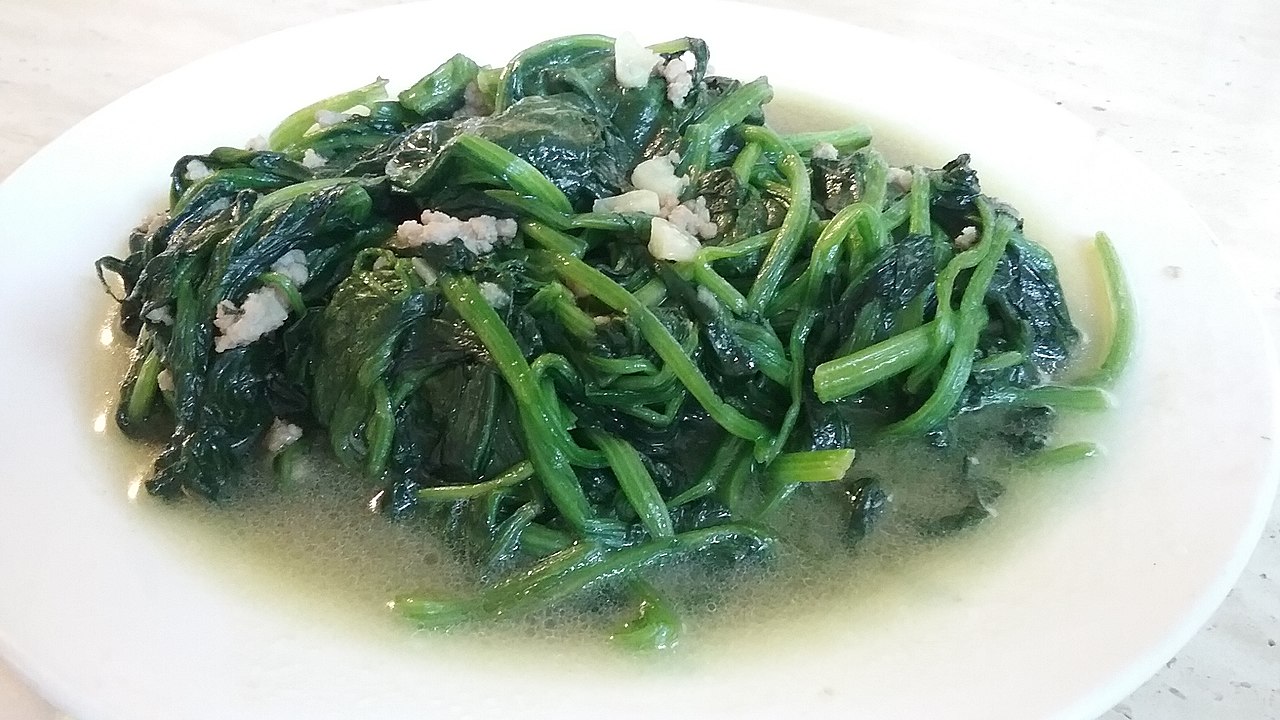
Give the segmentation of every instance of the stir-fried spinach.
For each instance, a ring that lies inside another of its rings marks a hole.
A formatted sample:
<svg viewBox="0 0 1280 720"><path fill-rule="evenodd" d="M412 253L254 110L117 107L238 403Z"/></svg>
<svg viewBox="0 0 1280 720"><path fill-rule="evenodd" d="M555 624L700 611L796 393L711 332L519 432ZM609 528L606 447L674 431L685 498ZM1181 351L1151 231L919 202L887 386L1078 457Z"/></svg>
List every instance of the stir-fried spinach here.
<svg viewBox="0 0 1280 720"><path fill-rule="evenodd" d="M645 574L673 563L703 563L709 571L766 557L778 542L772 520L805 484L827 483L849 546L872 539L894 502L878 478L849 471L856 452L895 435L923 438L955 472L965 502L918 525L923 534L956 531L985 517L1001 486L969 477L975 447L955 431L956 422L977 411L1002 413L993 442L1014 455L1062 460L1091 455L1087 446L1051 448L1053 407L1096 407L1121 368L1131 342L1130 304L1109 242L1099 237L1118 318L1112 353L1082 384L1060 385L1080 341L1051 255L1028 238L1013 209L983 194L967 154L936 168L890 167L861 128L787 136L763 126L763 109L773 92L764 78L745 83L708 74L707 46L693 37L624 52L611 37L573 36L538 44L495 69L458 54L390 100L383 79L302 108L252 149L221 148L179 159L171 175L169 207L130 235L128 256L98 261L99 276L118 276L121 327L137 340L116 415L129 436L166 439L146 488L165 499L195 494L215 501L234 493L255 456L290 457L301 434L324 437L335 459L366 474L388 516L430 515L494 584L473 599L406 598L397 607L429 627L544 606L594 586L638 603L638 615L615 635L627 644L669 648L682 626Z"/></svg>

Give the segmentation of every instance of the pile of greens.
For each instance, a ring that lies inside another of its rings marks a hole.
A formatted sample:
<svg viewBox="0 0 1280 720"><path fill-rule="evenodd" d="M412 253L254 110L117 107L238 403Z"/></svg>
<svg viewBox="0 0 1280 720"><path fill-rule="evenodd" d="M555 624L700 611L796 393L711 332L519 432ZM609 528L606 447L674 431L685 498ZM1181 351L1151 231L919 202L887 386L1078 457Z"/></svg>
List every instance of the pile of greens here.
<svg viewBox="0 0 1280 720"><path fill-rule="evenodd" d="M1014 453L1058 459L1089 455L1091 446L1049 447L1054 408L1101 408L1127 353L1131 331L1127 297L1111 245L1098 237L1117 317L1116 337L1102 367L1069 385L1057 383L1080 343L1051 256L1027 237L1016 210L986 195L964 154L938 168L888 166L863 128L782 136L763 123L770 84L707 75L707 46L691 37L652 46L661 61L644 87L620 87L611 37L573 36L537 44L496 69L458 55L392 99L382 80L301 109L250 151L223 147L175 163L168 210L132 233L126 258L101 258L97 268L119 302L121 326L136 342L115 418L126 436L164 442L146 487L154 496L224 499L244 481L274 423L302 428L303 440L275 449L275 469L285 478L306 443L326 443L340 463L362 469L383 513L435 516L462 556L484 568L491 583L469 599L405 597L396 607L425 626L438 627L545 606L595 587L611 602L637 601L640 612L617 636L645 645L670 646L681 625L645 571L679 562L728 568L768 557L779 541L769 520L817 482L841 490L851 545L869 536L890 500L874 479L855 472L854 451L892 436L927 438L929 447L967 451L955 422L976 411L1003 413L1001 437ZM628 192L638 163L665 155L687 181L679 200L704 202L715 231L688 260L658 260L650 250L652 216L642 212L592 212L595 201ZM396 230L428 210L463 219L485 216L516 221L515 238L479 253L459 239L405 247ZM288 320L250 343L219 350L217 318L266 288L287 299ZM674 102L662 70L679 57L693 86ZM281 269L278 263L293 250L305 255L305 282ZM958 527L986 514L980 503L944 520Z"/></svg>

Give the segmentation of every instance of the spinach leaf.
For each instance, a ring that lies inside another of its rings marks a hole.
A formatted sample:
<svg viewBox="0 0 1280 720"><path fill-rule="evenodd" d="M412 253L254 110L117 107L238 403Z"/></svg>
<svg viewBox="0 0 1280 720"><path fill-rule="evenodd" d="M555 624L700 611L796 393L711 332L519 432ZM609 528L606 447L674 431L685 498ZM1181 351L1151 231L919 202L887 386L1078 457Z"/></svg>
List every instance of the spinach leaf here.
<svg viewBox="0 0 1280 720"><path fill-rule="evenodd" d="M1014 348L1025 352L1029 362L1047 378L1062 371L1081 336L1073 323L1053 258L1044 248L1031 242L1021 233L1015 233L996 269L988 295L988 303L994 311L993 317L1006 326L1004 334L1012 339Z"/></svg>
<svg viewBox="0 0 1280 720"><path fill-rule="evenodd" d="M623 172L609 156L602 122L575 97L567 95L544 97L527 97L491 117L441 121L425 124L408 135L391 153L387 170L393 185L427 200L448 181L452 182L477 168L458 148L458 138L463 135L473 135L488 141L529 163L579 207L594 198L615 194L623 183ZM481 170L476 180L486 185L493 181Z"/></svg>

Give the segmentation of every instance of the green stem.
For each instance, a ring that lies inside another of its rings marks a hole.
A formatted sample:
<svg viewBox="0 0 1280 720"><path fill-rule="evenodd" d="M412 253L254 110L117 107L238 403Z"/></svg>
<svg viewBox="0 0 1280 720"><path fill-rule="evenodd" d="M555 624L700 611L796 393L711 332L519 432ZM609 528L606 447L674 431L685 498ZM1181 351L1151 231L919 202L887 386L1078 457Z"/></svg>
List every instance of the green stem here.
<svg viewBox="0 0 1280 720"><path fill-rule="evenodd" d="M368 447L367 460L368 473L370 477L381 477L390 456L394 439L395 427L395 410L390 392L383 380L375 380L368 383L371 390L372 404L370 419L367 425L365 434Z"/></svg>
<svg viewBox="0 0 1280 720"><path fill-rule="evenodd" d="M153 404L158 385L158 377L162 367L161 358L157 352L153 351L147 354L137 374L126 408L126 416L131 424L140 422L147 417Z"/></svg>
<svg viewBox="0 0 1280 720"><path fill-rule="evenodd" d="M304 441L295 441L282 449L271 458L271 463L274 479L278 488L287 488L292 485L297 459L302 453Z"/></svg>
<svg viewBox="0 0 1280 720"><path fill-rule="evenodd" d="M841 210L826 226L814 244L806 271L805 296L792 329L789 341L791 372L789 384L790 405L763 461L768 463L783 449L798 419L803 399L803 385L805 369L805 346L810 332L820 313L820 296L827 276L834 272L845 240L853 231L859 218L874 210L857 202Z"/></svg>
<svg viewBox="0 0 1280 720"><path fill-rule="evenodd" d="M821 402L831 402L860 392L884 380L909 370L926 357L933 345L936 320L892 337L857 352L818 365L813 376L814 390Z"/></svg>
<svg viewBox="0 0 1280 720"><path fill-rule="evenodd" d="M733 518L742 519L749 517L746 505L748 481L755 476L754 471L756 467L751 453L747 452L738 456L732 466L728 469L726 477L719 491L724 503L728 507Z"/></svg>
<svg viewBox="0 0 1280 720"><path fill-rule="evenodd" d="M761 373L780 385L787 386L790 381L793 366L781 342L774 333L772 327L767 323L758 324L742 322L734 328L756 361Z"/></svg>
<svg viewBox="0 0 1280 720"><path fill-rule="evenodd" d="M990 402L1023 406L1047 406L1056 408L1086 411L1102 411L1115 407L1116 402L1114 396L1103 388L1088 386L1045 385L1028 389L1014 389L991 398Z"/></svg>
<svg viewBox="0 0 1280 720"><path fill-rule="evenodd" d="M659 490L652 477L644 465L640 455L630 444L612 435L596 430L589 430L588 436L604 455L612 469L621 490L637 514L642 524L651 537L660 538L674 535L672 520Z"/></svg>
<svg viewBox="0 0 1280 720"><path fill-rule="evenodd" d="M616 376L641 374L646 375L658 374L659 370L648 358L636 355L619 358L612 358L593 355L588 355L585 359L588 365L604 374Z"/></svg>
<svg viewBox="0 0 1280 720"><path fill-rule="evenodd" d="M1025 358L1025 354L1020 351L1005 351L973 362L973 372L982 372L997 371L1018 365L1023 362Z"/></svg>
<svg viewBox="0 0 1280 720"><path fill-rule="evenodd" d="M300 109L286 117L270 134L267 139L268 145L272 150L281 151L300 142L305 134L316 122L316 112L323 110L341 113L358 105L370 105L387 97L386 89L387 80L380 78L370 84L324 99Z"/></svg>
<svg viewBox="0 0 1280 720"><path fill-rule="evenodd" d="M914 235L929 234L931 229L930 207L931 191L929 176L923 168L916 167L913 172L912 186L908 195L909 207L909 232Z"/></svg>
<svg viewBox="0 0 1280 720"><path fill-rule="evenodd" d="M765 310L764 315L769 318L775 318L786 313L794 311L807 294L807 273L802 273L778 292Z"/></svg>
<svg viewBox="0 0 1280 720"><path fill-rule="evenodd" d="M590 544L577 545L550 557L528 572L513 578L470 600L456 601L434 601L417 598L403 598L392 605L403 614L426 627L443 628L468 620L523 614L535 608L550 606L609 578L636 572L645 568L700 554L710 548L727 544L751 544L757 552L770 550L776 541L751 525L725 524L688 532L609 552L600 551Z"/></svg>
<svg viewBox="0 0 1280 720"><path fill-rule="evenodd" d="M1104 233L1098 232L1094 243L1102 262L1113 319L1113 326L1111 342L1107 352L1098 369L1077 381L1079 385L1111 386L1124 371L1133 354L1136 336L1136 317L1132 294L1115 248L1109 237Z"/></svg>
<svg viewBox="0 0 1280 720"><path fill-rule="evenodd" d="M718 396L708 381L677 341L652 311L622 287L597 270L576 258L557 253L545 253L544 256L555 272L571 284L582 288L616 311L628 315L636 324L644 338L685 387L715 421L732 434L763 446L769 436L767 428L759 422L744 415Z"/></svg>
<svg viewBox="0 0 1280 720"><path fill-rule="evenodd" d="M787 453L779 455L767 469L767 474L770 480L779 484L794 483L831 482L843 479L851 467L855 457L855 451L851 449L835 449Z"/></svg>
<svg viewBox="0 0 1280 720"><path fill-rule="evenodd" d="M958 401L971 372L974 352L977 347L980 333L987 323L988 317L984 304L986 294L999 261L1016 226L1016 221L1013 217L997 212L985 198L979 197L977 203L983 221L980 245L984 250L983 258L977 265L970 277L961 301L955 339L946 365L932 394L913 414L889 427L889 432L895 434L918 435L933 428L950 414Z"/></svg>
<svg viewBox="0 0 1280 720"><path fill-rule="evenodd" d="M749 458L750 448L744 441L733 436L728 436L721 442L707 467L704 471L699 482L679 494L667 503L669 508L675 508L714 493L721 484L730 474L738 462L744 458Z"/></svg>
<svg viewBox="0 0 1280 720"><path fill-rule="evenodd" d="M698 253L696 261L710 263L719 260L740 257L770 247L776 239L779 231L774 229L750 237L730 245L714 246L704 246Z"/></svg>
<svg viewBox="0 0 1280 720"><path fill-rule="evenodd" d="M951 259L939 274L935 283L935 295L937 302L934 325L935 329L933 344L926 358L917 365L908 378L905 386L909 392L917 392L942 363L951 347L955 337L955 312L952 299L954 284L962 271L976 266L984 256L985 248L979 245L962 252Z"/></svg>
<svg viewBox="0 0 1280 720"><path fill-rule="evenodd" d="M489 352L496 366L511 390L517 405L529 458L538 477L551 500L575 529L585 531L593 513L564 448L573 443L566 428L554 422L549 410L550 399L546 398L514 338L484 297L475 281L470 276L448 273L440 276L439 286L451 306L476 334Z"/></svg>
<svg viewBox="0 0 1280 720"><path fill-rule="evenodd" d="M587 246L582 240L536 221L526 221L520 223L521 231L538 245L548 250L580 258L586 252Z"/></svg>
<svg viewBox="0 0 1280 720"><path fill-rule="evenodd" d="M570 334L581 339L592 341L596 335L596 328L594 320L578 306L572 293L559 282L550 282L545 285L532 297L527 306L530 311L535 313L546 312L552 313Z"/></svg>
<svg viewBox="0 0 1280 720"><path fill-rule="evenodd" d="M567 214L573 212L573 208L564 193L531 164L507 150L486 139L470 134L461 134L454 139L454 147L482 169L494 175L520 194L533 197L547 204L554 210Z"/></svg>
<svg viewBox="0 0 1280 720"><path fill-rule="evenodd" d="M887 229L892 230L896 230L903 222L907 221L910 211L910 194L900 197L886 207L882 214L882 221Z"/></svg>
<svg viewBox="0 0 1280 720"><path fill-rule="evenodd" d="M633 294L637 301L647 307L658 307L666 298L668 293L668 289L665 283L661 279L655 278L646 283L636 290Z"/></svg>
<svg viewBox="0 0 1280 720"><path fill-rule="evenodd" d="M766 483L765 494L758 508L751 517L755 520L766 518L785 503L794 493L800 487L800 483L792 482L772 482Z"/></svg>
<svg viewBox="0 0 1280 720"><path fill-rule="evenodd" d="M490 589L478 597L452 600L437 600L412 596L400 598L390 604L392 608L425 628L442 629L473 619L503 613L505 605L516 605L528 595L527 591L545 582L562 577L577 569L599 564L605 552L595 543L580 542L569 546L542 559L527 571Z"/></svg>
<svg viewBox="0 0 1280 720"><path fill-rule="evenodd" d="M738 316L743 316L749 312L749 306L745 297L731 284L716 272L711 266L709 262L695 260L691 263L693 270L693 275L695 280L715 296L718 301L728 307L731 312Z"/></svg>
<svg viewBox="0 0 1280 720"><path fill-rule="evenodd" d="M850 449L801 452L780 455L766 470L765 494L754 516L758 519L767 517L776 510L804 483L819 482L832 482L840 480L846 475L854 459L854 450Z"/></svg>
<svg viewBox="0 0 1280 720"><path fill-rule="evenodd" d="M307 310L305 303L296 285L292 279L281 273L272 271L260 274L259 279L262 285L274 287L284 293L293 312L299 317L306 314Z"/></svg>
<svg viewBox="0 0 1280 720"><path fill-rule="evenodd" d="M521 533L518 548L527 555L539 558L562 551L575 543L574 538L567 533L549 528L537 523L529 523Z"/></svg>
<svg viewBox="0 0 1280 720"><path fill-rule="evenodd" d="M559 231L564 231L572 228L572 216L551 207L540 198L528 196L513 190L495 188L485 190L483 194L501 203L512 211L516 217L527 217L537 222Z"/></svg>
<svg viewBox="0 0 1280 720"><path fill-rule="evenodd" d="M360 187L358 178L340 177L311 180L298 183L276 190L264 196L255 203L248 217L241 223L240 227L253 227L252 223L268 215L269 211L284 206L305 195L310 195L327 189L347 186L343 192L363 195L363 204L369 204L368 192Z"/></svg>
<svg viewBox="0 0 1280 720"><path fill-rule="evenodd" d="M521 506L499 525L495 533L495 537L485 558L482 562L482 567L491 570L495 568L505 559L511 556L516 549L525 531L529 525L543 510L541 503L535 500L531 500Z"/></svg>
<svg viewBox="0 0 1280 720"><path fill-rule="evenodd" d="M827 143L834 146L843 153L853 152L868 145L871 141L871 130L864 126L854 126L838 130L797 133L783 135L781 139L797 152L809 152L816 146L823 143Z"/></svg>
<svg viewBox="0 0 1280 720"><path fill-rule="evenodd" d="M1097 444L1090 442L1078 442L1041 451L1026 458L1019 463L1022 467L1039 469L1059 467L1075 463L1101 454L1102 450Z"/></svg>
<svg viewBox="0 0 1280 720"><path fill-rule="evenodd" d="M631 593L637 597L638 603L632 618L622 624L610 635L609 640L634 650L647 652L668 650L676 646L683 631L683 624L675 613L650 584L634 578L628 584Z"/></svg>
<svg viewBox="0 0 1280 720"><path fill-rule="evenodd" d="M759 143L747 143L734 160L731 167L739 185L743 187L749 185L756 165L759 161L763 153L763 149Z"/></svg>
<svg viewBox="0 0 1280 720"><path fill-rule="evenodd" d="M507 488L514 487L534 476L534 467L528 460L516 464L489 480L472 484L423 488L416 491L419 501L441 503L452 502L474 498Z"/></svg>
<svg viewBox="0 0 1280 720"><path fill-rule="evenodd" d="M789 205L776 238L764 260L748 295L749 306L756 312L763 312L772 299L803 241L808 225L811 208L811 182L806 167L798 154L793 150L773 131L763 127L746 126L741 129L744 138L749 142L757 142L767 149L780 155L778 166L789 184Z"/></svg>
<svg viewBox="0 0 1280 720"><path fill-rule="evenodd" d="M880 152L870 149L865 152L868 162L864 171L863 185L861 201L878 211L883 211L887 193L887 164Z"/></svg>
<svg viewBox="0 0 1280 720"><path fill-rule="evenodd" d="M773 92L767 80L762 77L740 86L718 100L699 121L689 126L685 132L685 154L678 171L693 177L702 172L706 167L712 151L721 141L726 132L756 112L773 97Z"/></svg>

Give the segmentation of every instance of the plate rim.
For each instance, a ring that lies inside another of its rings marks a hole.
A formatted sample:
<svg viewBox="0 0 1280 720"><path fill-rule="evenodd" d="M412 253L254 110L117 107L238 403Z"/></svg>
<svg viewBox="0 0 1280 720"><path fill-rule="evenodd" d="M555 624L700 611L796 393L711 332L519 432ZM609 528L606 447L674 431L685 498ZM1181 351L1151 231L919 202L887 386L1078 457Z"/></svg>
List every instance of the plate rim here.
<svg viewBox="0 0 1280 720"><path fill-rule="evenodd" d="M388 6L328 18L275 32L209 55L159 77L133 90L90 115L26 160L0 184L0 198L13 186L28 182L25 177L46 162L47 157L57 153L65 138L94 125L141 93L191 73L193 68L219 64L229 57L246 52L248 48L266 45L284 38L305 34L321 26L331 26L349 21L357 16L397 15L409 8L428 9L444 4L437 2L422 2L406 5ZM1243 570L1269 516L1270 505L1264 498L1274 498L1280 477L1280 455L1273 449L1266 462L1267 479L1258 486L1259 501L1255 503L1245 530L1239 535L1237 552L1196 604L1196 612L1167 638L1165 645L1171 653L1184 644L1214 612ZM1274 342L1255 304L1245 303L1249 321L1263 336L1261 349L1270 372L1266 382L1270 390L1272 430L1280 427L1274 408L1276 389L1280 386ZM1126 679L1117 678L1107 695L1112 701L1120 699L1153 673L1164 660L1150 657L1141 669L1135 664ZM729 8L762 18L787 16L794 23L816 17L793 11L705 0L697 6L709 8ZM830 22L856 28L859 33L916 46L915 42L905 41L886 33L841 22ZM42 692L44 688L38 673L30 673L20 658L15 664L20 674L33 679ZM0 627L0 647L6 657L15 657L4 629ZM1000 78L1001 84L1021 88L1018 84L991 71L983 70L978 73ZM1132 159L1130 153L1105 137L1100 142L1114 144L1114 151ZM1061 110L1055 110L1082 127L1089 127L1084 121ZM1022 87L1027 96L1047 105L1049 101ZM1207 224L1200 220L1205 237L1216 238ZM1180 203L1199 219L1191 205L1175 193ZM557 6L585 6L577 2L556 2ZM1097 707L1102 691L1087 707ZM931 55L942 55L936 51L926 48ZM1086 708L1083 697L1079 709ZM970 64L954 61L961 67Z"/></svg>

